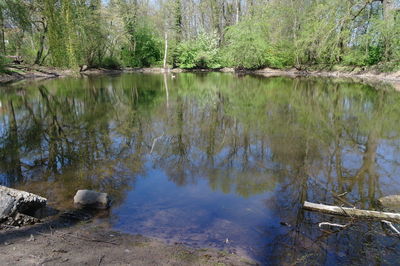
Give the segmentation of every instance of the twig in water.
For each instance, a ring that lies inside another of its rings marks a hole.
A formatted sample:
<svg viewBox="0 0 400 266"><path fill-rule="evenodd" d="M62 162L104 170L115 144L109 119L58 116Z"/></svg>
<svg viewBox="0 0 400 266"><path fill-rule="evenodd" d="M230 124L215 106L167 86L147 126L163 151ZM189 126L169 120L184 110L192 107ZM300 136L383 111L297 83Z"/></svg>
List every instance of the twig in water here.
<svg viewBox="0 0 400 266"><path fill-rule="evenodd" d="M345 194L348 194L348 192L347 192L342 193L335 196L340 197L347 195Z"/></svg>
<svg viewBox="0 0 400 266"><path fill-rule="evenodd" d="M320 229L322 226L326 225L334 227L346 228L348 225L349 224L344 225L332 223L326 222L323 222L319 223L319 225Z"/></svg>
<svg viewBox="0 0 400 266"><path fill-rule="evenodd" d="M384 220L381 221L381 222L386 224L387 225L399 236L400 236L400 232L391 222Z"/></svg>
<svg viewBox="0 0 400 266"><path fill-rule="evenodd" d="M344 210L343 206L339 206L342 211L349 217L353 219L355 218ZM353 207L354 209L356 208L354 207Z"/></svg>
<svg viewBox="0 0 400 266"><path fill-rule="evenodd" d="M152 146L150 151L150 155L152 153L156 143L158 140L159 139L163 137L164 136L164 132L161 136L157 137L153 140Z"/></svg>
<svg viewBox="0 0 400 266"><path fill-rule="evenodd" d="M333 197L337 200L354 208L355 206L346 200L341 197L344 196L346 194L347 194L347 192L345 193L339 194L341 195L336 195L336 194L332 192Z"/></svg>

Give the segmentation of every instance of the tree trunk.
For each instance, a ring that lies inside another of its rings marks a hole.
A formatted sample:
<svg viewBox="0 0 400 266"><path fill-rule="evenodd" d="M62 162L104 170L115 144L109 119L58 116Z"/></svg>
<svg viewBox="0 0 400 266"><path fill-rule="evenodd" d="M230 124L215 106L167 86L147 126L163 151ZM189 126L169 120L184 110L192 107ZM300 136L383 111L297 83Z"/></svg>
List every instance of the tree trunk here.
<svg viewBox="0 0 400 266"><path fill-rule="evenodd" d="M34 64L36 64L40 65L42 61L41 60L43 56L44 46L47 30L47 26L44 21L43 24L43 31L40 37L39 44L39 48L37 52L36 58L34 62Z"/></svg>
<svg viewBox="0 0 400 266"><path fill-rule="evenodd" d="M176 39L177 43L179 43L182 39L182 31L183 27L182 20L182 13L181 0L176 0L175 3L175 21Z"/></svg>
<svg viewBox="0 0 400 266"><path fill-rule="evenodd" d="M165 49L164 54L163 65L165 71L167 68L167 62L168 46L168 35L166 30L165 33Z"/></svg>
<svg viewBox="0 0 400 266"><path fill-rule="evenodd" d="M3 9L0 5L0 31L1 29L0 36L0 50L3 55L6 55L6 47L5 40L4 23Z"/></svg>
<svg viewBox="0 0 400 266"><path fill-rule="evenodd" d="M238 24L239 22L240 4L240 0L236 0L236 15L235 24Z"/></svg>

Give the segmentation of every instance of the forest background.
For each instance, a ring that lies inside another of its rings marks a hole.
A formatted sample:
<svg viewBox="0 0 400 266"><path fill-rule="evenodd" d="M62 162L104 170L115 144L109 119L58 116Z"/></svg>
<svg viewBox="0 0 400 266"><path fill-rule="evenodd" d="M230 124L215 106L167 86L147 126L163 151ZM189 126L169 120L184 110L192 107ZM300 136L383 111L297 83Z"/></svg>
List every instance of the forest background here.
<svg viewBox="0 0 400 266"><path fill-rule="evenodd" d="M400 69L400 0L102 0L0 0L0 72L10 60L7 56L21 56L25 63L72 69L85 65L96 68L153 67L206 68L232 67L242 69L256 69L267 67L284 69L294 67L298 69L317 68L331 69L338 66L347 66L365 68L375 68L381 71L391 71Z"/></svg>

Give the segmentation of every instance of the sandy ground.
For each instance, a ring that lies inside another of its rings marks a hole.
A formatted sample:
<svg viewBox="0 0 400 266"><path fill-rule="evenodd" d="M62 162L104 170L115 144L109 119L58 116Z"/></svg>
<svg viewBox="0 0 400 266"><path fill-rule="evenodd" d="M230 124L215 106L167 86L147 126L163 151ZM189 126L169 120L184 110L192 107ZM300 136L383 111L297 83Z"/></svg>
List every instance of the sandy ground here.
<svg viewBox="0 0 400 266"><path fill-rule="evenodd" d="M0 231L0 242L1 250L0 265L257 265L248 258L240 257L236 255L214 249L192 249L179 244L168 245L158 240L151 239L141 236L128 235L113 231L103 225L89 221L79 222L63 218L54 218L40 224L19 228L8 228Z"/></svg>

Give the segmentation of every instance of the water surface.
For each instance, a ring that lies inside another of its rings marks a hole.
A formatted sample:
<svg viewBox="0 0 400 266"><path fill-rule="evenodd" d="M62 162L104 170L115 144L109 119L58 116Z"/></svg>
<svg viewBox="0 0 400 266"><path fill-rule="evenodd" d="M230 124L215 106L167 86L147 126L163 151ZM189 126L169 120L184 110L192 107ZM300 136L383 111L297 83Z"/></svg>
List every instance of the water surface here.
<svg viewBox="0 0 400 266"><path fill-rule="evenodd" d="M345 224L350 220L302 211L301 206L304 201L341 205L333 195L348 193L342 198L360 208L379 209L376 201L379 197L400 192L400 94L383 85L378 88L363 84L328 79L239 76L218 73L200 74L184 73L175 79L162 75L130 74L40 81L0 89L0 184L38 193L49 198L51 204L60 208L70 208L72 198L77 189L86 188L108 192L115 199L107 222L114 228L125 232L136 233L199 247L214 247L251 256L264 264L397 264L400 250L399 240L377 222L356 222L351 228L338 232L318 228L318 223L328 221Z"/></svg>

